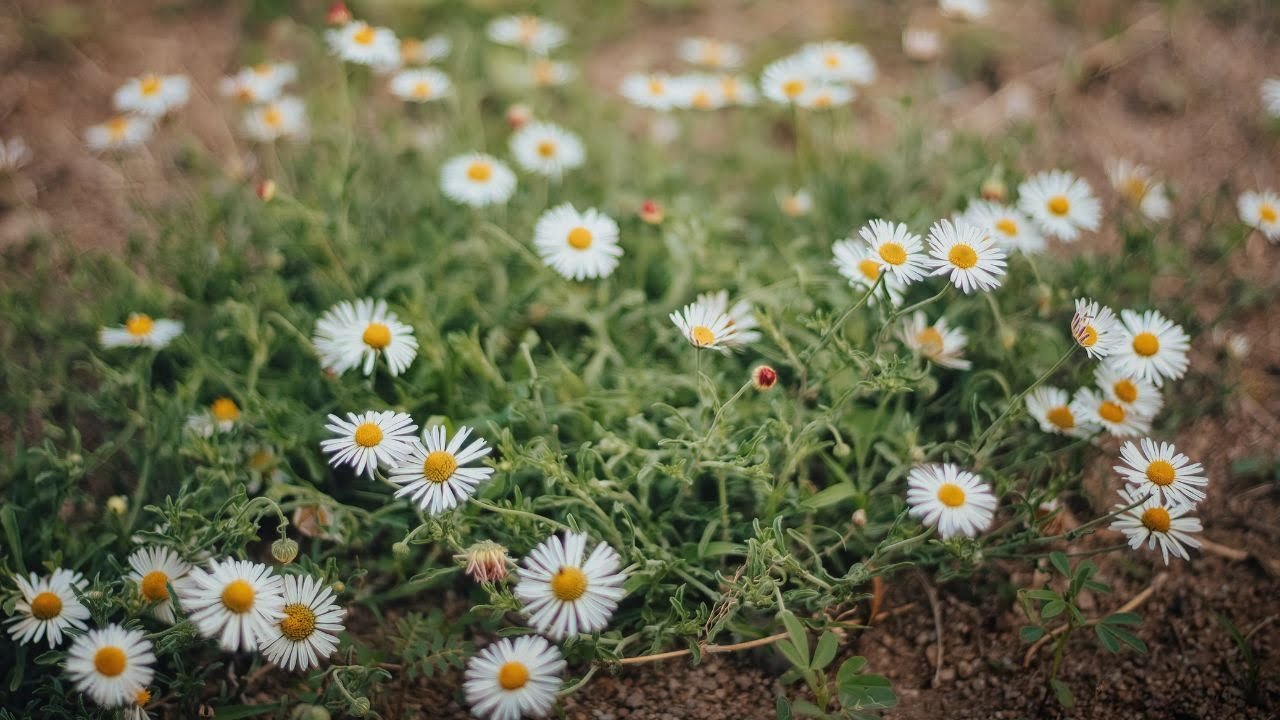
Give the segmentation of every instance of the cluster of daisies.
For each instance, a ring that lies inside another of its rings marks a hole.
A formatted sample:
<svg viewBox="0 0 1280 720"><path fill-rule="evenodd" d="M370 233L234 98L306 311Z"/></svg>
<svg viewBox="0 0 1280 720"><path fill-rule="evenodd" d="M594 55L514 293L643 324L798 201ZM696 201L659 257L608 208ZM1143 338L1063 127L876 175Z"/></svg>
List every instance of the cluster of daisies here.
<svg viewBox="0 0 1280 720"><path fill-rule="evenodd" d="M186 105L190 95L190 80L184 75L166 75L151 73L128 80L113 93L113 105L117 114L103 122L86 129L85 142L92 151L101 153L106 151L135 148L144 144L153 134L156 124L168 114Z"/></svg>
<svg viewBox="0 0 1280 720"><path fill-rule="evenodd" d="M245 106L242 119L243 130L247 137L258 142L272 142L283 139L304 140L310 134L305 106L301 98L285 92L287 86L296 81L298 74L295 64L284 62L280 63L264 63L242 68L232 75L222 78L219 87L220 94Z"/></svg>

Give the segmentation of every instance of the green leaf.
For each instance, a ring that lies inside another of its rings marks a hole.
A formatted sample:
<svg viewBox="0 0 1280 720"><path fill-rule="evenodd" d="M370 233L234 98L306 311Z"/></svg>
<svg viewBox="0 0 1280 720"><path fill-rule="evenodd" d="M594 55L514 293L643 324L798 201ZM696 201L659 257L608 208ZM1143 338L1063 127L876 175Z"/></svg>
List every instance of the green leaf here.
<svg viewBox="0 0 1280 720"><path fill-rule="evenodd" d="M793 716L792 707L790 701L784 696L779 695L776 700L775 707L776 716L777 720L792 720Z"/></svg>
<svg viewBox="0 0 1280 720"><path fill-rule="evenodd" d="M1070 709L1074 707L1074 698L1069 688L1066 683L1058 679L1054 678L1049 680L1055 696L1059 703L1065 708Z"/></svg>
<svg viewBox="0 0 1280 720"><path fill-rule="evenodd" d="M807 650L802 651L797 647L791 639L786 639L777 642L775 646L793 666L801 670L807 669L809 665L809 660Z"/></svg>
<svg viewBox="0 0 1280 720"><path fill-rule="evenodd" d="M864 668L867 662L866 658L862 656L854 656L847 659L840 667L839 673L844 673L857 674Z"/></svg>
<svg viewBox="0 0 1280 720"><path fill-rule="evenodd" d="M798 699L793 702L792 707L795 712L801 715L812 717L826 717L826 713L810 701L803 699Z"/></svg>
<svg viewBox="0 0 1280 720"><path fill-rule="evenodd" d="M1056 616L1062 613L1066 608L1066 604L1060 600L1055 600L1045 604L1041 610L1041 617L1044 619L1048 619Z"/></svg>
<svg viewBox="0 0 1280 720"><path fill-rule="evenodd" d="M1120 647L1119 643L1108 627L1102 624L1098 624L1094 626L1095 633L1099 641L1106 650L1113 653L1118 652Z"/></svg>
<svg viewBox="0 0 1280 720"><path fill-rule="evenodd" d="M1052 565L1065 577L1071 577L1068 557L1060 551L1050 552L1049 559Z"/></svg>
<svg viewBox="0 0 1280 720"><path fill-rule="evenodd" d="M803 623L788 609L781 612L781 618L786 629L790 636L791 641L800 652L804 658L803 662L798 663L800 667L808 667L809 644L807 631Z"/></svg>
<svg viewBox="0 0 1280 720"><path fill-rule="evenodd" d="M866 709L880 709L894 707L897 703L897 699L887 678L877 675L866 675L859 672L867 663L864 657L853 657L843 663L837 673L837 688L841 707L847 711Z"/></svg>
<svg viewBox="0 0 1280 720"><path fill-rule="evenodd" d="M1140 653L1146 654L1148 649L1144 641L1140 638L1126 630L1115 627L1110 627L1109 632L1115 636L1121 642Z"/></svg>
<svg viewBox="0 0 1280 720"><path fill-rule="evenodd" d="M1054 591L1045 589L1038 590L1024 590L1023 595L1028 598L1043 601L1050 601L1059 599L1059 594Z"/></svg>
<svg viewBox="0 0 1280 720"><path fill-rule="evenodd" d="M817 643L810 666L814 670L821 671L835 658L838 648L838 638L834 632L828 631L822 634Z"/></svg>
<svg viewBox="0 0 1280 720"><path fill-rule="evenodd" d="M852 484L840 483L826 488L805 499L801 504L807 509L816 510L845 501L857 495L857 490Z"/></svg>
<svg viewBox="0 0 1280 720"><path fill-rule="evenodd" d="M1033 643L1045 635L1045 631L1042 627L1036 626L1025 626L1020 629L1019 634L1020 638L1025 642L1029 643Z"/></svg>
<svg viewBox="0 0 1280 720"><path fill-rule="evenodd" d="M1141 617L1134 613L1116 613L1107 616L1100 621L1104 624L1111 625L1141 625Z"/></svg>

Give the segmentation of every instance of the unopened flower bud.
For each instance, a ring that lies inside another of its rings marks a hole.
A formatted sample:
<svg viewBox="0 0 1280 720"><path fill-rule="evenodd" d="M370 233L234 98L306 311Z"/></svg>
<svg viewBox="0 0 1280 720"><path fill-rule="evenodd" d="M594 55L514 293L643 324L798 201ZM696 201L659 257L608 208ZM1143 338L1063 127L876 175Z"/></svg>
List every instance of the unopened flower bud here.
<svg viewBox="0 0 1280 720"><path fill-rule="evenodd" d="M344 25L352 21L353 16L350 10L342 0L336 0L330 7L326 15L326 23L332 26L337 26Z"/></svg>
<svg viewBox="0 0 1280 720"><path fill-rule="evenodd" d="M346 588L344 583L341 581L335 581L331 584L330 589L336 594L340 594L344 592Z"/></svg>
<svg viewBox="0 0 1280 720"><path fill-rule="evenodd" d="M291 720L331 720L331 715L327 709L319 705L302 704L294 708L290 716Z"/></svg>
<svg viewBox="0 0 1280 720"><path fill-rule="evenodd" d="M532 112L528 105L521 103L517 103L508 107L506 114L506 120L510 128L514 129L519 129L527 124L532 118Z"/></svg>
<svg viewBox="0 0 1280 720"><path fill-rule="evenodd" d="M993 178L985 181L981 186L980 193L982 198L989 201L1003 203L1007 198L1008 193L1007 188L1003 181Z"/></svg>
<svg viewBox="0 0 1280 720"><path fill-rule="evenodd" d="M851 521L855 527L864 527L867 522L867 514L865 509L859 508L852 514Z"/></svg>
<svg viewBox="0 0 1280 720"><path fill-rule="evenodd" d="M848 457L851 453L851 448L847 443L839 442L833 447L833 455L838 459L843 459Z"/></svg>
<svg viewBox="0 0 1280 720"><path fill-rule="evenodd" d="M287 564L292 562L297 556L299 552L299 546L297 542L289 538L281 538L272 543L271 549L271 554L276 561L282 564Z"/></svg>
<svg viewBox="0 0 1280 720"><path fill-rule="evenodd" d="M109 498L106 502L106 507L108 511L117 516L122 516L128 511L128 498L123 495L117 495Z"/></svg>
<svg viewBox="0 0 1280 720"><path fill-rule="evenodd" d="M392 553L395 558L401 560L408 558L410 554L410 549L407 543L400 541L392 544Z"/></svg>
<svg viewBox="0 0 1280 720"><path fill-rule="evenodd" d="M455 556L456 560L466 562L465 572L477 582L488 583L496 582L506 577L511 560L507 554L507 550L504 546L491 541L485 540L474 544L465 550L462 554Z"/></svg>
<svg viewBox="0 0 1280 720"><path fill-rule="evenodd" d="M656 201L651 199L646 199L642 203L638 214L641 220L646 223L652 225L657 225L663 222L665 215L664 209L662 205Z"/></svg>
<svg viewBox="0 0 1280 720"><path fill-rule="evenodd" d="M751 377L753 385L757 390L764 391L770 390L777 383L778 375L775 369L768 365L760 365L753 369Z"/></svg>
<svg viewBox="0 0 1280 720"><path fill-rule="evenodd" d="M277 187L275 182L269 178L261 181L257 184L256 191L257 197L264 202L270 202L275 196Z"/></svg>
<svg viewBox="0 0 1280 720"><path fill-rule="evenodd" d="M358 697L349 705L349 713L356 717L365 717L370 711L371 705L370 700L366 697Z"/></svg>

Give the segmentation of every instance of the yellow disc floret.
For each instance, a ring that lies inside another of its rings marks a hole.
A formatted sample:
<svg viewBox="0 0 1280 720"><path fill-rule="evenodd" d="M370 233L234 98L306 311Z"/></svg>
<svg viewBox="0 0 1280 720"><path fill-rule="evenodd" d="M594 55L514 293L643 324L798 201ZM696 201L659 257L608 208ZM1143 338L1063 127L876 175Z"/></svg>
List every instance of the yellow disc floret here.
<svg viewBox="0 0 1280 720"><path fill-rule="evenodd" d="M364 423L357 427L353 437L356 444L362 447L373 447L378 445L383 439L383 433L380 427L373 423Z"/></svg>
<svg viewBox="0 0 1280 720"><path fill-rule="evenodd" d="M498 674L498 683L504 689L510 691L519 689L525 686L529 679L529 672L526 666L520 662L510 661L503 664L500 668Z"/></svg>
<svg viewBox="0 0 1280 720"><path fill-rule="evenodd" d="M280 628L283 635L293 641L302 641L311 636L315 629L316 621L315 613L306 605L299 603L287 604L283 609L285 616L280 622Z"/></svg>
<svg viewBox="0 0 1280 720"><path fill-rule="evenodd" d="M221 596L221 601L225 608L234 613L241 614L248 612L253 606L256 592L250 583L242 579L237 579L226 585Z"/></svg>
<svg viewBox="0 0 1280 720"><path fill-rule="evenodd" d="M104 646L97 650L94 656L94 666L98 673L107 677L117 677L125 671L127 664L127 657L123 649L115 646Z"/></svg>
<svg viewBox="0 0 1280 720"><path fill-rule="evenodd" d="M63 602L57 594L46 591L38 594L34 597L30 603L32 617L38 620L49 620L59 616L63 607Z"/></svg>
<svg viewBox="0 0 1280 720"><path fill-rule="evenodd" d="M139 584L140 592L143 598L150 602L157 602L169 599L169 593L167 587L169 579L165 573L159 570L155 570L148 573L142 578Z"/></svg>
<svg viewBox="0 0 1280 720"><path fill-rule="evenodd" d="M423 461L423 475L429 481L437 483L443 483L447 481L458 467L458 463L454 455L446 451L436 450L429 453Z"/></svg>
<svg viewBox="0 0 1280 720"><path fill-rule="evenodd" d="M964 490L957 485L950 483L944 483L938 488L937 495L938 500L945 505L952 508L959 507L964 504L966 497Z"/></svg>
<svg viewBox="0 0 1280 720"><path fill-rule="evenodd" d="M580 568L564 566L552 577L550 583L551 591L556 598L564 602L572 602L577 600L585 594L588 584L587 577Z"/></svg>

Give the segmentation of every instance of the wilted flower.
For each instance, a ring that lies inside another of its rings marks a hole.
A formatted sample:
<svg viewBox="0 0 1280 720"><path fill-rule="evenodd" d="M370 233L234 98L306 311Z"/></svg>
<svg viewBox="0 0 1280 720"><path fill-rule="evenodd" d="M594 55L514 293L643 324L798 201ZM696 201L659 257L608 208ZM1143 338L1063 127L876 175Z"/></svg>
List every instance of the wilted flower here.
<svg viewBox="0 0 1280 720"><path fill-rule="evenodd" d="M484 540L476 543L467 548L464 553L454 556L459 562L466 561L465 572L477 582L488 583L493 583L503 579L507 576L509 568L513 563L504 546L488 540Z"/></svg>

